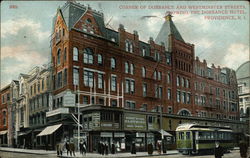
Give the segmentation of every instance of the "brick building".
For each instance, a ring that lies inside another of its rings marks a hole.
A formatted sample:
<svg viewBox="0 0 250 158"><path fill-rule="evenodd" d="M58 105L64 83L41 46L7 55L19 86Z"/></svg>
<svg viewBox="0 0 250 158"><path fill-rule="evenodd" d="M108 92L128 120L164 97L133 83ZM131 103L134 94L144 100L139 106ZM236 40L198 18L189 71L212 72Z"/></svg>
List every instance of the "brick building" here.
<svg viewBox="0 0 250 158"><path fill-rule="evenodd" d="M8 127L9 123L8 117L9 115L9 111L10 95L10 84L1 89L0 94L0 102L1 100L0 109L0 146L8 146L9 142L9 134L10 132Z"/></svg>
<svg viewBox="0 0 250 158"><path fill-rule="evenodd" d="M77 123L78 118L82 126L80 130L80 136L88 142L88 151L95 151L99 141L116 142L122 150L129 150L132 141L136 141L138 148L143 151L148 143L154 143L162 136L175 135L175 130L178 124L186 122L196 122L202 124L208 124L220 126L231 126L236 134L244 131L244 124L239 121L239 114L236 77L234 71L228 68L220 68L213 65L209 67L204 59L203 63L195 56L195 49L193 44L186 43L173 23L171 15L166 15L164 23L156 39L150 37L148 42L141 42L137 30L132 33L127 32L123 25L119 25L118 32L105 27L103 14L79 3L68 2L58 10L53 22L51 46L52 46L53 84L53 104L51 109L46 115L48 119L48 128L43 131L46 135L50 135L54 143L72 138L76 141L78 136ZM78 110L82 112L79 117Z"/></svg>

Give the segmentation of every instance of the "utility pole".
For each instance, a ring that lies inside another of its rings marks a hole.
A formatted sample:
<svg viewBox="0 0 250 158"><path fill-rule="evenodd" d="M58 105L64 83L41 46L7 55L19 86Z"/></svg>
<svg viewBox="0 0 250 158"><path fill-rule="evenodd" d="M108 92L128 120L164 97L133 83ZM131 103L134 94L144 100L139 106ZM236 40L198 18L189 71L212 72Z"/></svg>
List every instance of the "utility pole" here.
<svg viewBox="0 0 250 158"><path fill-rule="evenodd" d="M77 147L79 151L80 136L80 109L79 104L80 106L80 99L79 90L79 86L78 84L78 89L77 93L78 97L78 147Z"/></svg>

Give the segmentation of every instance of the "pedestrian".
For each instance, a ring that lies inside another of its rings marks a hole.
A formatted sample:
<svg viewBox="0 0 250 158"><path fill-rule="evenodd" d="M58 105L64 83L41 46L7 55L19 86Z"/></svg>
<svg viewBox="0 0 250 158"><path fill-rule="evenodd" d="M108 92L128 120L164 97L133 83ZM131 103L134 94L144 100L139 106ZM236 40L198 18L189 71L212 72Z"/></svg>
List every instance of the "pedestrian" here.
<svg viewBox="0 0 250 158"><path fill-rule="evenodd" d="M69 144L70 154L72 157L72 152L75 157L75 144L72 142Z"/></svg>
<svg viewBox="0 0 250 158"><path fill-rule="evenodd" d="M248 147L246 142L243 140L242 139L239 143L240 152L241 158L247 158L247 151Z"/></svg>
<svg viewBox="0 0 250 158"><path fill-rule="evenodd" d="M136 154L136 146L134 141L133 140L131 150L131 154Z"/></svg>
<svg viewBox="0 0 250 158"><path fill-rule="evenodd" d="M104 155L105 149L104 142L101 142L101 154Z"/></svg>
<svg viewBox="0 0 250 158"><path fill-rule="evenodd" d="M97 149L99 154L101 154L101 142L99 140L98 144L98 148Z"/></svg>
<svg viewBox="0 0 250 158"><path fill-rule="evenodd" d="M64 144L63 143L59 143L59 152L60 156L62 156L63 148L64 148Z"/></svg>
<svg viewBox="0 0 250 158"><path fill-rule="evenodd" d="M159 140L157 143L158 154L161 154L161 142Z"/></svg>
<svg viewBox="0 0 250 158"><path fill-rule="evenodd" d="M111 148L111 153L114 154L115 154L115 149L116 151L115 146L114 141L113 143L112 141Z"/></svg>
<svg viewBox="0 0 250 158"><path fill-rule="evenodd" d="M108 147L108 143L106 141L105 146L105 155L108 155L108 149L109 151Z"/></svg>
<svg viewBox="0 0 250 158"><path fill-rule="evenodd" d="M219 142L215 142L215 149L214 150L215 158L222 158L224 152L222 147L220 146Z"/></svg>
<svg viewBox="0 0 250 158"><path fill-rule="evenodd" d="M151 143L149 144L148 145L148 149L147 147L148 153L148 155L152 155L153 153L153 144Z"/></svg>
<svg viewBox="0 0 250 158"><path fill-rule="evenodd" d="M68 155L70 150L69 147L69 141L68 142L67 140L65 145L67 152L67 157Z"/></svg>
<svg viewBox="0 0 250 158"><path fill-rule="evenodd" d="M83 148L84 145L82 140L80 140L79 146L80 150L80 154L84 155L83 154L83 150L84 146Z"/></svg>
<svg viewBox="0 0 250 158"><path fill-rule="evenodd" d="M87 151L87 146L85 141L84 140L83 147L83 152L85 156Z"/></svg>

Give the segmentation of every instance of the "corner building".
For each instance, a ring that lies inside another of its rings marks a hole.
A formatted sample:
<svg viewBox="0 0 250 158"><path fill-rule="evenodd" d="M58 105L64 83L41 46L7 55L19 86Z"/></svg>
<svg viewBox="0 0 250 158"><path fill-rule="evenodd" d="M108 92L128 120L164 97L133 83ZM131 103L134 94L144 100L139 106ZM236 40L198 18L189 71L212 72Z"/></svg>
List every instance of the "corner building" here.
<svg viewBox="0 0 250 158"><path fill-rule="evenodd" d="M121 24L117 31L104 27L104 15L88 6L73 2L67 2L63 7L59 8L53 22L53 33L51 43L52 48L53 82L53 104L50 111L46 113L49 128L54 127L54 130L44 131L47 135L54 135L54 143L67 139L76 140L78 135L76 120L80 111L79 119L82 126L80 130L80 137L87 141L89 151L97 151L98 142L104 141L110 144L114 142L123 150L130 150L130 146L134 140L139 150L146 150L147 143L156 143L163 134L163 139L167 141L169 148L174 148L174 140L165 137L171 135L175 136L175 130L178 124L186 122L196 122L202 124L211 124L221 126L228 125L234 127L236 133L242 132L244 125L239 122L238 105L235 100L235 111L226 113L222 110L217 111L219 119L214 117L212 110L219 107L211 107L216 101L216 97L212 97L211 105L208 97L215 95L215 87L222 94L223 89L227 90L228 94L233 92L235 98L237 98L237 86L232 86L230 78L235 71L228 69L228 73L223 73L227 82L223 83L220 79L209 78L208 73L221 77L222 73L216 69L211 69L195 58L194 45L185 42L172 20L171 15L166 15L164 23L156 39L150 37L148 42L140 41L138 31L129 34ZM195 89L196 82L203 86L204 91ZM210 85L214 89L210 92L205 92ZM199 74L202 65L202 75ZM220 99L220 104L225 100ZM224 105L229 109L229 104ZM230 119L229 115L235 119Z"/></svg>

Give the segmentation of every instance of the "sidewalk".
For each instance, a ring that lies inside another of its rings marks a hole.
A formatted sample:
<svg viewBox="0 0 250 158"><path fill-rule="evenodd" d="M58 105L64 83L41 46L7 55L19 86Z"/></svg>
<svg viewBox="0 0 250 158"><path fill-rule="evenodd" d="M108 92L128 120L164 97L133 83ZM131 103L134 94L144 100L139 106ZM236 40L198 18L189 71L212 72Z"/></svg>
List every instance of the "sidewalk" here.
<svg viewBox="0 0 250 158"><path fill-rule="evenodd" d="M142 157L149 156L147 152L137 152L137 154L132 154L128 152L124 153L120 153L105 155L104 156L96 153L88 153L84 156L82 155L78 152L74 153L76 154L75 158L89 157L93 158L104 157L117 157L121 158L134 157ZM56 156L56 151L37 150L28 149L12 148L4 147L0 147L0 151L10 152L21 153L31 154L44 155L51 155ZM166 154L160 154L163 155L169 155L178 154L178 151L176 150L170 150L166 152L168 153ZM75 157L68 155L67 157L67 153L68 152L64 151L62 156L60 157L64 158L71 157ZM159 155L157 151L154 151L153 155L155 156Z"/></svg>

